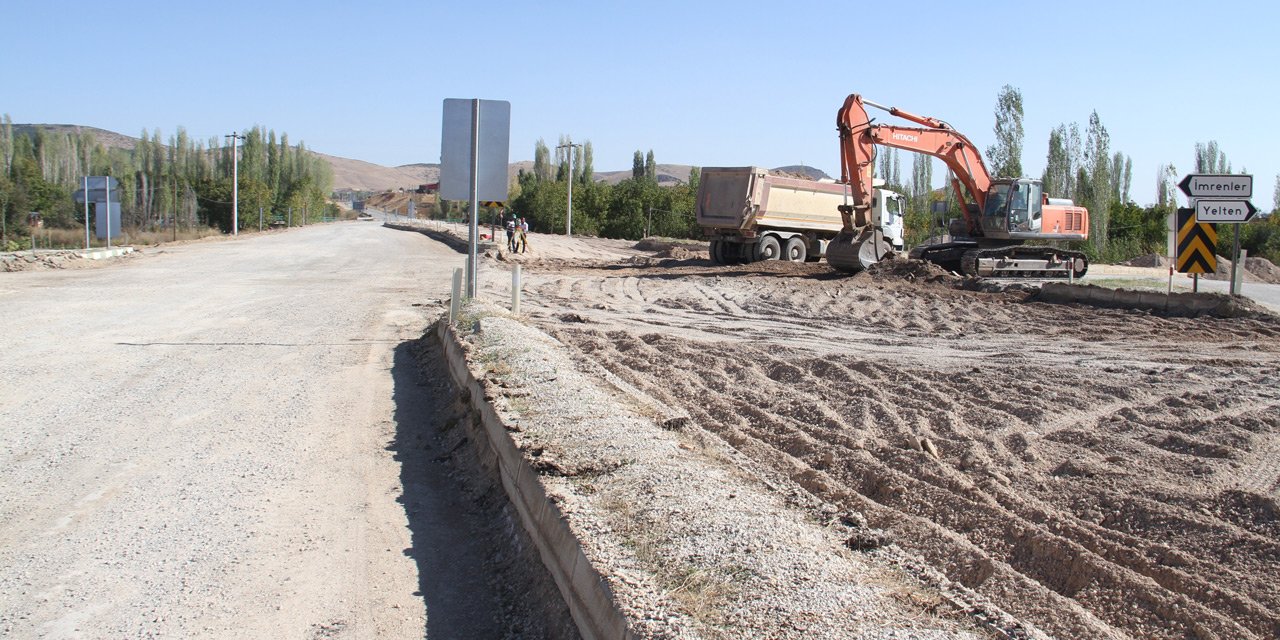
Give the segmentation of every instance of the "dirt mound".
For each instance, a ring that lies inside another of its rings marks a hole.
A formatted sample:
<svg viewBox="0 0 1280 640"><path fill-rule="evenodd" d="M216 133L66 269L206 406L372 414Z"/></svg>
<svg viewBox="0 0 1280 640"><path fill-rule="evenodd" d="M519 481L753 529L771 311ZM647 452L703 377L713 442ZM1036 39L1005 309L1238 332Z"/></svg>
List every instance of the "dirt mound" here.
<svg viewBox="0 0 1280 640"><path fill-rule="evenodd" d="M1168 267L1170 262L1167 257L1156 254L1148 254L1146 255L1137 257L1121 263L1123 265L1128 266L1148 268L1161 267Z"/></svg>
<svg viewBox="0 0 1280 640"><path fill-rule="evenodd" d="M1280 268L1269 260L1261 257L1247 257L1244 262L1245 267L1249 274L1259 282L1271 284L1280 284Z"/></svg>
<svg viewBox="0 0 1280 640"><path fill-rule="evenodd" d="M942 281L950 281L959 282L961 277L934 263L915 259L895 259L878 262L865 271L870 276L880 278L902 278L908 280L916 280L929 282Z"/></svg>
<svg viewBox="0 0 1280 640"><path fill-rule="evenodd" d="M1244 269L1243 280L1247 282L1256 282L1272 284L1280 284L1280 268L1266 258L1254 257L1247 257L1242 265ZM1220 254L1217 258L1216 272L1212 274L1206 274L1201 277L1212 280L1230 280L1232 265L1232 261Z"/></svg>
<svg viewBox="0 0 1280 640"><path fill-rule="evenodd" d="M692 250L682 245L677 245L660 251L654 256L658 258L668 258L678 260L709 259L709 251L702 251Z"/></svg>

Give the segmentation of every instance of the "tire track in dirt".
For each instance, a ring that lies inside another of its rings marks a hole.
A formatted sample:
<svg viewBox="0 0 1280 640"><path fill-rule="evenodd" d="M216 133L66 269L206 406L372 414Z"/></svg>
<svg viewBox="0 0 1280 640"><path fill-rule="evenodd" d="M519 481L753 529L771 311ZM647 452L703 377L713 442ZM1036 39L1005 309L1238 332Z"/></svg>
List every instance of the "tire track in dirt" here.
<svg viewBox="0 0 1280 640"><path fill-rule="evenodd" d="M612 312L568 328L544 312L544 329L660 403L678 410L781 478L821 500L857 510L948 574L1053 633L1068 637L1274 637L1280 634L1280 592L1268 582L1280 566L1274 495L1277 465L1280 400L1275 391L1279 324L1265 319L1173 319L1137 313L1021 302L1018 296L961 292L936 285L801 276L781 283L776 276L657 278L640 271L646 321ZM923 436L942 453L937 459L904 443ZM539 307L555 308L559 289L543 287Z"/></svg>

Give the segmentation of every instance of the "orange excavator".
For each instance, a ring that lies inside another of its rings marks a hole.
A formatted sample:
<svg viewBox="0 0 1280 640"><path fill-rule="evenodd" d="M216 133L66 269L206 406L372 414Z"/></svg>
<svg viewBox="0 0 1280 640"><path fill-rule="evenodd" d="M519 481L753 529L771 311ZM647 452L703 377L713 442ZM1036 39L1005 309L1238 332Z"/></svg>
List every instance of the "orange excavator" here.
<svg viewBox="0 0 1280 640"><path fill-rule="evenodd" d="M915 247L910 253L911 258L923 259L964 274L973 276L1074 277L1084 276L1089 263L1083 253L1055 247L1029 245L1027 241L1084 240L1088 237L1088 211L1066 199L1051 198L1044 194L1041 181L1027 178L993 178L988 172L976 147L963 135L941 120L880 105L854 94L847 98L837 115L841 155L841 181L850 186L851 203L839 207L844 227L828 247L825 258L835 269L854 273L895 255L879 229L872 224L873 172L876 146L893 147L937 157L947 165L953 177L952 185L962 206L963 220L953 223L949 241ZM872 106L922 126L913 127L873 123L864 105Z"/></svg>

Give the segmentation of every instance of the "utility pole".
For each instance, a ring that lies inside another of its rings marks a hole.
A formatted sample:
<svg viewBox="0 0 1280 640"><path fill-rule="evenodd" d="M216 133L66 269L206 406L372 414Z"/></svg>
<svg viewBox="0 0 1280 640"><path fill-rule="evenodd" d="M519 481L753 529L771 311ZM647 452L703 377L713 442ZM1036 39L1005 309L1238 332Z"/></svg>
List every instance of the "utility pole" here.
<svg viewBox="0 0 1280 640"><path fill-rule="evenodd" d="M557 149L570 149L567 153L569 170L567 177L567 205L566 228L566 236L571 238L572 232L572 202L573 162L573 149L580 148L584 145L578 144L573 144L570 139L565 144L556 146Z"/></svg>
<svg viewBox="0 0 1280 640"><path fill-rule="evenodd" d="M245 136L237 134L234 130L233 133L224 137L231 138L233 147L233 235L238 235L238 152L237 154L238 140L245 140Z"/></svg>

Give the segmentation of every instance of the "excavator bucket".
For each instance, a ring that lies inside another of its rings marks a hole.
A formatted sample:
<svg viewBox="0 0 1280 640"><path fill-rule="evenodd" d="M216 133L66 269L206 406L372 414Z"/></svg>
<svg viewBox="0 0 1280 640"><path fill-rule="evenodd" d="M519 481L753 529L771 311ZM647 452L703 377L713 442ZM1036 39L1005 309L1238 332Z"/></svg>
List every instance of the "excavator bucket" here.
<svg viewBox="0 0 1280 640"><path fill-rule="evenodd" d="M827 245L826 256L827 261L834 269L847 273L856 273L862 271L879 262L896 257L891 244L886 241L882 232L871 226L855 236L853 233L841 232Z"/></svg>

